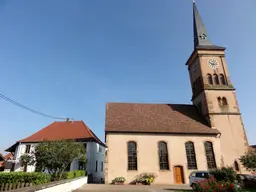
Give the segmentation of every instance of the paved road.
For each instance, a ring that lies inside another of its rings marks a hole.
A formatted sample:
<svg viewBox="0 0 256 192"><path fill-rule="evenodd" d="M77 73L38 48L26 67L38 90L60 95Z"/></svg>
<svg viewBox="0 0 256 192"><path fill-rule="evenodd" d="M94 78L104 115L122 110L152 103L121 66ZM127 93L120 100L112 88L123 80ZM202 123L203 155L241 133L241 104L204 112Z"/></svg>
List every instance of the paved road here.
<svg viewBox="0 0 256 192"><path fill-rule="evenodd" d="M114 192L118 191L125 192L162 192L181 191L191 189L188 185L153 185L149 186L141 185L113 185L95 184L88 184L86 185L85 185L79 189L74 191L75 192Z"/></svg>

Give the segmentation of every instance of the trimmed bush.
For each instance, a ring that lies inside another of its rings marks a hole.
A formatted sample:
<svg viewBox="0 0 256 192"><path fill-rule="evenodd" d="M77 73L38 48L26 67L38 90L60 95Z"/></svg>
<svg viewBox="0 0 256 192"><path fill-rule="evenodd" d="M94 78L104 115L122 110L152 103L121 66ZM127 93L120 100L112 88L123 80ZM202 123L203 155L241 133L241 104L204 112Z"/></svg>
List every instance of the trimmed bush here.
<svg viewBox="0 0 256 192"><path fill-rule="evenodd" d="M37 185L50 182L51 176L47 174L39 172L31 172L33 173L25 172L3 172L5 173L0 173L0 184L13 183L32 183L33 185Z"/></svg>
<svg viewBox="0 0 256 192"><path fill-rule="evenodd" d="M210 171L210 174L214 177L217 182L222 181L227 182L234 183L236 179L236 173L233 169L232 167L222 167L221 169L217 169Z"/></svg>
<svg viewBox="0 0 256 192"><path fill-rule="evenodd" d="M85 176L86 175L86 171L82 170L74 170L76 171L64 172L62 175L62 179L70 179L78 177Z"/></svg>
<svg viewBox="0 0 256 192"><path fill-rule="evenodd" d="M74 178L74 174L72 170L71 172L64 172L62 175L61 179L70 179Z"/></svg>

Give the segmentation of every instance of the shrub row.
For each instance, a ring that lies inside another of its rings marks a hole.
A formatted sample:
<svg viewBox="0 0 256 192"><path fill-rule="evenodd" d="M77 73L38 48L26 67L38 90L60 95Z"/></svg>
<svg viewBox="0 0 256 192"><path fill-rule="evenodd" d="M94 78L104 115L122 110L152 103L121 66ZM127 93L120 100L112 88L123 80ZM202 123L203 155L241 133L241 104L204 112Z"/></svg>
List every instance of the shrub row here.
<svg viewBox="0 0 256 192"><path fill-rule="evenodd" d="M85 176L86 175L86 171L82 170L74 170L76 171L65 172L63 173L61 178L64 179L70 179L78 177Z"/></svg>
<svg viewBox="0 0 256 192"><path fill-rule="evenodd" d="M223 168L211 170L210 173L212 176L213 174L214 179L219 182L222 181L233 183L236 181L236 173L233 169L232 167L221 167Z"/></svg>
<svg viewBox="0 0 256 192"><path fill-rule="evenodd" d="M50 175L44 173L38 172L34 172L30 173L26 172L2 172L4 173L0 173L0 184L13 183L32 183L33 185L37 185L50 182L51 178Z"/></svg>

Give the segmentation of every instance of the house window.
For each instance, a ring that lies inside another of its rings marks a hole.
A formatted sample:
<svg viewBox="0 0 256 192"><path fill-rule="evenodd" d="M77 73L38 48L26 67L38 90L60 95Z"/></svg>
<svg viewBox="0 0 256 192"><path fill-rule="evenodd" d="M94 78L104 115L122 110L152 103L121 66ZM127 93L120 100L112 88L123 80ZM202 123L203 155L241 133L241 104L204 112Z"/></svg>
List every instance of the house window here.
<svg viewBox="0 0 256 192"><path fill-rule="evenodd" d="M188 169L197 169L196 154L195 155L194 143L190 141L189 141L185 143L185 147L186 151L187 161Z"/></svg>
<svg viewBox="0 0 256 192"><path fill-rule="evenodd" d="M26 145L25 153L30 153L30 151L31 145Z"/></svg>
<svg viewBox="0 0 256 192"><path fill-rule="evenodd" d="M208 84L212 85L213 83L212 75L211 74L207 74L207 78Z"/></svg>
<svg viewBox="0 0 256 192"><path fill-rule="evenodd" d="M219 85L219 79L217 74L214 74L213 77L214 84Z"/></svg>
<svg viewBox="0 0 256 192"><path fill-rule="evenodd" d="M159 162L160 170L169 170L168 155L167 143L166 142L162 142L162 141L158 143L158 148L159 158Z"/></svg>
<svg viewBox="0 0 256 192"><path fill-rule="evenodd" d="M100 146L99 148L99 153L103 152L102 151L102 148Z"/></svg>
<svg viewBox="0 0 256 192"><path fill-rule="evenodd" d="M223 74L220 74L219 79L220 77L220 82L222 85L226 85L226 82Z"/></svg>
<svg viewBox="0 0 256 192"><path fill-rule="evenodd" d="M98 171L98 161L96 161L95 173L96 172Z"/></svg>
<svg viewBox="0 0 256 192"><path fill-rule="evenodd" d="M234 161L234 165L235 171L239 171L239 166L237 162L238 161Z"/></svg>
<svg viewBox="0 0 256 192"><path fill-rule="evenodd" d="M103 160L101 163L101 171L103 171Z"/></svg>
<svg viewBox="0 0 256 192"><path fill-rule="evenodd" d="M128 170L137 170L137 147L136 142L131 141L129 142L128 143Z"/></svg>
<svg viewBox="0 0 256 192"><path fill-rule="evenodd" d="M213 146L211 142L208 141L204 143L205 151L206 158L207 162L208 169L212 169L216 168L215 156L214 153Z"/></svg>

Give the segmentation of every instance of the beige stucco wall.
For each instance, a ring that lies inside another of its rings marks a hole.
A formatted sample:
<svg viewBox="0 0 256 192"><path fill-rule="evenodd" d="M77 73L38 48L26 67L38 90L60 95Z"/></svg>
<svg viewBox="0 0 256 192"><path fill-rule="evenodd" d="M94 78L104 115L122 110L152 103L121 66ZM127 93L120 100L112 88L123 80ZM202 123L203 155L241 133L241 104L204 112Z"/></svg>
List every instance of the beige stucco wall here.
<svg viewBox="0 0 256 192"><path fill-rule="evenodd" d="M212 115L210 118L213 123L214 127L218 128L218 129L221 133L220 141L221 145L221 153L223 154L224 166L234 166L234 161L237 161L239 164L239 159L241 155L245 155L244 154L247 149L248 145L240 115ZM241 173L247 173L247 172L241 165L240 168Z"/></svg>
<svg viewBox="0 0 256 192"><path fill-rule="evenodd" d="M243 123L238 104L235 91L231 89L233 85L232 85L229 74L224 51L205 50L201 50L194 53L188 63L189 68L189 72L191 84L200 76L202 77L204 85L209 85L207 79L207 74L216 74L218 75L223 74L228 85L218 85L209 90L208 88L202 92L193 99L193 104L197 105L200 101L202 104L202 113L209 122L213 128L218 129L221 133L220 144L221 142L221 152L223 156L223 165L234 166L234 161L239 162L239 157L244 154L248 147L248 143L244 129ZM208 60L212 58L216 59L220 66L216 69L212 69L208 64ZM219 97L226 97L228 104L227 106L220 106L217 99ZM242 167L240 167L242 173L246 173L246 170ZM194 71L195 66L198 70Z"/></svg>
<svg viewBox="0 0 256 192"><path fill-rule="evenodd" d="M130 183L139 174L145 172L149 172L156 173L158 177L157 177L154 184L174 184L174 174L173 167L179 165L183 166L185 183L189 183L188 179L189 175L192 170L187 170L187 162L185 148L185 142L190 141L194 142L195 149L197 162L198 170L207 170L207 166L205 154L204 143L206 141L211 141L213 144L215 155L216 162L217 166L220 166L221 162L220 143L220 139L213 136L208 136L204 137L200 136L187 136L183 135L179 136L172 135L168 135L126 134L115 134L111 133L106 135L106 141L108 148L106 158L105 181L109 184L116 177L124 176L127 180L126 183ZM137 142L138 171L128 171L127 168L127 141L133 141ZM167 142L168 147L169 163L170 171L159 171L158 150L158 141L163 141Z"/></svg>

